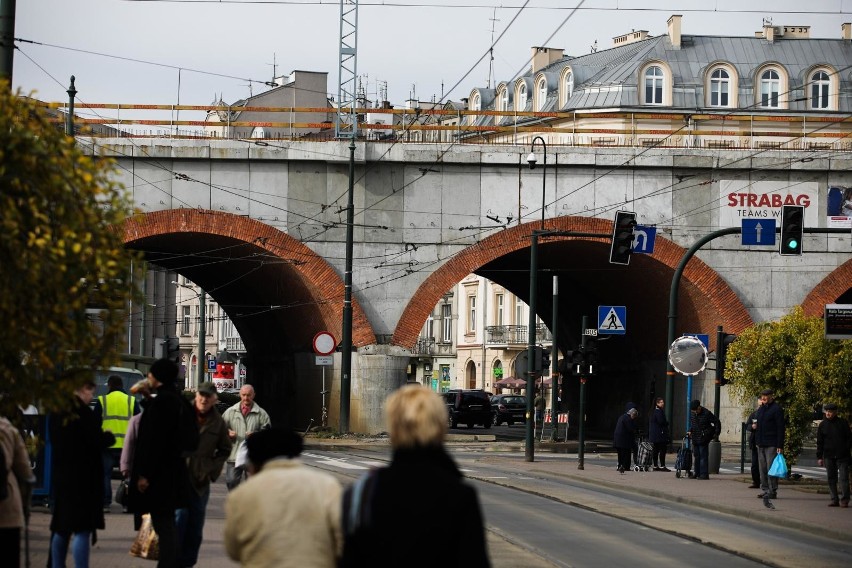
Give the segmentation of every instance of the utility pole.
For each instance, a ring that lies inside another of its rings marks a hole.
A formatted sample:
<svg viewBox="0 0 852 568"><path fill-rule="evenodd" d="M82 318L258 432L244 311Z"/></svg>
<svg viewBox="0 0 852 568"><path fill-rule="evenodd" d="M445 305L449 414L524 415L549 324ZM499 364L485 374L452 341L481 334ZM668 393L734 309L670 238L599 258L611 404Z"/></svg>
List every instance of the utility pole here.
<svg viewBox="0 0 852 568"><path fill-rule="evenodd" d="M69 97L69 101L68 110L66 118L66 135L73 137L75 135L74 128L74 102L77 92L74 83L76 78L72 75L70 79L70 85L67 91L66 91Z"/></svg>
<svg viewBox="0 0 852 568"><path fill-rule="evenodd" d="M0 0L0 79L5 79L9 81L10 90L11 89L13 76L14 46L15 15L16 13L16 0Z"/></svg>

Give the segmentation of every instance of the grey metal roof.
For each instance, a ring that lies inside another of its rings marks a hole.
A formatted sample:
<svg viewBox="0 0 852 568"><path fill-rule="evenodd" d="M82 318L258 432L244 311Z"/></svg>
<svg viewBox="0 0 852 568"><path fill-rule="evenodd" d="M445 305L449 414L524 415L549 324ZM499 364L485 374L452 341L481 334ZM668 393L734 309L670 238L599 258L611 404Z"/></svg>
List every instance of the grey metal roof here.
<svg viewBox="0 0 852 568"><path fill-rule="evenodd" d="M850 72L852 65L852 41L839 39L810 38L798 39L778 37L772 43L760 37L741 37L682 35L681 49L674 49L667 34L576 57L565 57L543 69L548 78L555 77L568 65L574 74L574 94L561 110L610 107L639 107L639 69L649 62L657 60L665 63L672 72L672 108L700 108L705 106L705 76L711 64L727 63L737 71L738 108L755 110L754 87L758 71L766 64L774 64L784 68L788 77L788 87L792 92L787 107L791 110L806 110L807 102L794 100L808 95L801 91L808 80L808 72L820 64L838 70L840 94L836 111L852 112L852 79ZM528 100L532 102L531 72L523 77L528 86Z"/></svg>

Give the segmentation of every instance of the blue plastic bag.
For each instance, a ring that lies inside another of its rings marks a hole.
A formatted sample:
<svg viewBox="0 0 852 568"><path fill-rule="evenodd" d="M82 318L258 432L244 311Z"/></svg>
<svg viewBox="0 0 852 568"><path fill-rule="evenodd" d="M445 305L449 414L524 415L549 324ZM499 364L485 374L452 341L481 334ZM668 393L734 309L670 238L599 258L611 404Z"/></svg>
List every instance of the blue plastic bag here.
<svg viewBox="0 0 852 568"><path fill-rule="evenodd" d="M769 476L781 478L786 478L788 475L788 467L785 459L782 454L778 453L773 461L768 473Z"/></svg>

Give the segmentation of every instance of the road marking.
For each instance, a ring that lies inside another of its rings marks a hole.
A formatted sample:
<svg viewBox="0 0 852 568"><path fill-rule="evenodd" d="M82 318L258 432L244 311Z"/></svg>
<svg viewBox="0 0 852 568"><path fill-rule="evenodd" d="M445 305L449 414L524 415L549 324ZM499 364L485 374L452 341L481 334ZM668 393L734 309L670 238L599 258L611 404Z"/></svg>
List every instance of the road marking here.
<svg viewBox="0 0 852 568"><path fill-rule="evenodd" d="M356 470L365 470L370 469L366 466L358 465L336 460L326 460L314 462L315 464L336 467L343 469Z"/></svg>

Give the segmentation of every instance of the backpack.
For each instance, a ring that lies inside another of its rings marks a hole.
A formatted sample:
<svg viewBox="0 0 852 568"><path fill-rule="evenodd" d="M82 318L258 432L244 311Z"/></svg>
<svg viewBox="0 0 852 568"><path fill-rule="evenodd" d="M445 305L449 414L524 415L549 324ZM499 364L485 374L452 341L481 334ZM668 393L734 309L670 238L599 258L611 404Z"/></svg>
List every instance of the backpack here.
<svg viewBox="0 0 852 568"><path fill-rule="evenodd" d="M200 438L195 409L185 396L181 395L179 397L181 402L179 415L177 436L179 448L182 456L187 457L197 449L199 444Z"/></svg>

